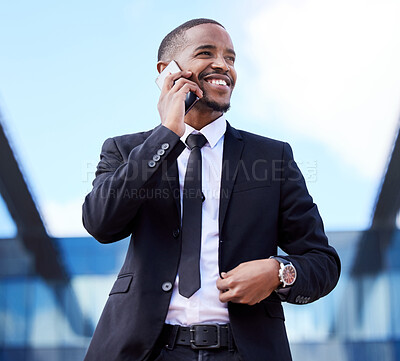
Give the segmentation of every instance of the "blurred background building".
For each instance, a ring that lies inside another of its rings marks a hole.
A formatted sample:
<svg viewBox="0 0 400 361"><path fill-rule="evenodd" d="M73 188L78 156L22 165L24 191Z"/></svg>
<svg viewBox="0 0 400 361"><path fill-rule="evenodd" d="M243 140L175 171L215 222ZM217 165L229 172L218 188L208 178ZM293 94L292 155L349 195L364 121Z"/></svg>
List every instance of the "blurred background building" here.
<svg viewBox="0 0 400 361"><path fill-rule="evenodd" d="M112 284L122 263L128 243L128 239L109 245L101 245L90 237L58 238L50 237L47 233L43 221L2 126L0 126L0 199L2 231L0 242L0 361L73 361L82 359ZM355 361L394 361L400 359L400 247L400 230L395 226L400 204L400 139L397 135L376 200L370 229L363 231L336 231L328 234L331 243L337 249L343 264L342 276L336 289L327 297L315 303L301 306L285 304L288 332L292 348L294 360Z"/></svg>

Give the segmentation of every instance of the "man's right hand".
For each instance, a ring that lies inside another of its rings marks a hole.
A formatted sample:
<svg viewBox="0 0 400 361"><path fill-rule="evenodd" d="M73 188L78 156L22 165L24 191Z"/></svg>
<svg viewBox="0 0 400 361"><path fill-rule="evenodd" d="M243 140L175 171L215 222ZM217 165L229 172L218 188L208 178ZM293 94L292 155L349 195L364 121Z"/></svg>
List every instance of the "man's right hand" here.
<svg viewBox="0 0 400 361"><path fill-rule="evenodd" d="M158 104L158 109L161 119L161 123L181 137L184 133L185 129L184 121L185 111L185 101L187 93L192 92L196 94L199 98L203 98L203 92L196 83L188 79L193 73L189 71L183 71L168 75L165 79Z"/></svg>

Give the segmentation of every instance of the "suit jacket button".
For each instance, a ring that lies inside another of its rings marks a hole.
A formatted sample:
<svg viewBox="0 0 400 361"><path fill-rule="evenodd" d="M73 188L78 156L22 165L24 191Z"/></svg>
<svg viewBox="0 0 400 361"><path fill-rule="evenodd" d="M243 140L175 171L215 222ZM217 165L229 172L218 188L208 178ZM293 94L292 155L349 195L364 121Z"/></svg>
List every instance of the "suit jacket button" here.
<svg viewBox="0 0 400 361"><path fill-rule="evenodd" d="M152 168L156 166L156 162L153 160L151 160L148 162L148 166L151 168Z"/></svg>
<svg viewBox="0 0 400 361"><path fill-rule="evenodd" d="M174 238L178 238L180 233L180 229L178 228L173 231L173 236Z"/></svg>
<svg viewBox="0 0 400 361"><path fill-rule="evenodd" d="M170 291L172 288L172 283L170 282L164 282L162 285L162 290L166 292Z"/></svg>
<svg viewBox="0 0 400 361"><path fill-rule="evenodd" d="M157 155L161 156L165 154L165 150L163 149L158 149L157 151Z"/></svg>
<svg viewBox="0 0 400 361"><path fill-rule="evenodd" d="M153 161L157 162L158 161L160 160L160 155L157 154L153 156Z"/></svg>
<svg viewBox="0 0 400 361"><path fill-rule="evenodd" d="M161 145L161 149L166 150L169 148L169 144L167 143L165 143Z"/></svg>

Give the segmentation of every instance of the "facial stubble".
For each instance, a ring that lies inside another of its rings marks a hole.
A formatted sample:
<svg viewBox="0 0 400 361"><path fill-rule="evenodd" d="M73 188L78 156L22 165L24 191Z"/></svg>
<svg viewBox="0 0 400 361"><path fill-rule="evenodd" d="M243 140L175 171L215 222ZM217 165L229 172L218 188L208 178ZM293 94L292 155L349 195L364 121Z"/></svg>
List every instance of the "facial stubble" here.
<svg viewBox="0 0 400 361"><path fill-rule="evenodd" d="M200 87L203 92L203 96L199 101L199 103L201 103L212 109L212 110L220 112L225 113L230 109L230 102L222 104L215 101L209 97L206 90L202 87Z"/></svg>

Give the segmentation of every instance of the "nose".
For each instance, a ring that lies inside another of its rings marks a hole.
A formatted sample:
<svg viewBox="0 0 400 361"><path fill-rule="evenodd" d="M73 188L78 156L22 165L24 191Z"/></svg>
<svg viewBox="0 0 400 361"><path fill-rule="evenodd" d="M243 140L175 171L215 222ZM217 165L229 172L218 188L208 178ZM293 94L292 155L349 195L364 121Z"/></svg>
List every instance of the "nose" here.
<svg viewBox="0 0 400 361"><path fill-rule="evenodd" d="M213 69L220 69L224 72L228 72L230 68L225 59L224 56L221 55L216 57L215 58L211 66L212 66Z"/></svg>

